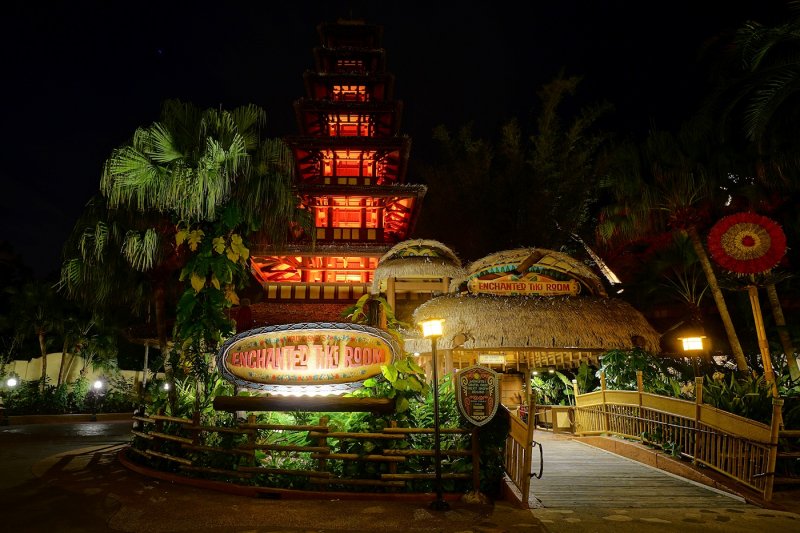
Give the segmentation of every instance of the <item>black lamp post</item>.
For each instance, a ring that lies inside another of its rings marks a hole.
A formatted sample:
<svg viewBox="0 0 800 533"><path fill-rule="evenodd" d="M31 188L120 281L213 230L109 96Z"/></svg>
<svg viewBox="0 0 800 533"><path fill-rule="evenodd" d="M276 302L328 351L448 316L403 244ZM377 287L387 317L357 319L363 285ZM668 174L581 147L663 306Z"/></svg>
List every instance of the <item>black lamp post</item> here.
<svg viewBox="0 0 800 533"><path fill-rule="evenodd" d="M102 394L104 384L102 380L98 379L93 382L92 389L92 416L91 420L96 422L97 418L97 413L98 403Z"/></svg>
<svg viewBox="0 0 800 533"><path fill-rule="evenodd" d="M433 385L434 411L434 445L435 467L435 479L436 499L430 505L431 509L444 511L449 509L450 507L443 497L442 481L441 476L441 452L440 433L439 410L438 371L438 364L436 354L436 346L438 337L442 335L442 325L444 321L440 319L430 319L421 323L423 331L423 336L431 339L432 345Z"/></svg>

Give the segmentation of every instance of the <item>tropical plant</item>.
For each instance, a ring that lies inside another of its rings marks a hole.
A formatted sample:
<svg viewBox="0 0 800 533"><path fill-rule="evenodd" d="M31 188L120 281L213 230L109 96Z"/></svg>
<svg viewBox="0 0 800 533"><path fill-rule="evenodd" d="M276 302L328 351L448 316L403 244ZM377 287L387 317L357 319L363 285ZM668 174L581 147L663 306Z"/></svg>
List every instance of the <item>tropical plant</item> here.
<svg viewBox="0 0 800 533"><path fill-rule="evenodd" d="M710 376L705 376L703 388L703 402L731 413L770 425L772 416L772 388L764 376L751 373L745 376L738 376L732 373L727 376L721 373L717 373Z"/></svg>
<svg viewBox="0 0 800 533"><path fill-rule="evenodd" d="M283 242L290 219L297 218L297 207L291 187L293 166L288 148L279 141L262 141L260 133L265 121L264 110L248 104L231 111L216 109L201 110L178 100L169 100L164 103L159 121L135 131L130 142L114 150L106 161L100 185L104 203L99 203L100 218L86 230L80 229L80 258L68 260L62 270L62 281L71 291L85 281L102 279L107 270L102 265L109 244L117 243L131 270L147 273L154 305L159 344L162 354L167 352L167 287L188 260L181 252L176 235L187 229L197 235L209 232L209 226L227 219L226 209L230 204L238 207L240 244L255 229L275 243ZM118 226L102 217L103 212L123 212L126 216L112 219ZM170 358L164 358L168 381L172 380L173 372ZM204 275L196 257L192 270L196 277ZM216 302L206 309L218 315L223 307ZM206 319L220 326L225 321L220 316ZM192 313L183 312L182 317L193 317ZM218 272L223 278L231 273ZM225 238L215 234L211 238Z"/></svg>
<svg viewBox="0 0 800 533"><path fill-rule="evenodd" d="M537 246L558 249L566 245L574 246L573 234L585 234L596 199L604 145L609 137L597 127L599 119L611 109L606 104L581 108L571 116L565 113L569 98L576 94L581 79L560 74L537 92L540 103L537 114L531 121L528 117L507 121L497 134L498 140L476 137L470 123L453 132L443 125L434 130L435 162L423 163L417 172L430 187L425 201L428 208L420 215L419 232L432 231L443 241L451 243L467 257L479 258L498 249L519 247L535 237ZM437 213L481 212L480 223L465 229L460 223L445 224ZM504 206L489 209L485 206Z"/></svg>
<svg viewBox="0 0 800 533"><path fill-rule="evenodd" d="M699 233L709 221L713 206L724 204L724 200L716 200L713 195L720 191L713 186L715 173L711 159L707 152L711 145L706 124L689 122L678 135L656 130L652 130L643 144L623 143L617 150L602 185L613 200L602 208L597 230L599 237L608 242L634 240L646 235L668 230L687 237L703 271L727 335L733 356L740 371L747 370L747 362L716 275Z"/></svg>
<svg viewBox="0 0 800 533"><path fill-rule="evenodd" d="M800 113L800 70L797 59L800 48L800 2L791 1L787 3L787 16L774 25L766 25L754 20L747 21L731 36L721 41L716 68L718 72L713 89L703 110L714 117L718 135L735 155L736 166L731 168L730 205L738 211L756 211L773 217L794 233L790 238L797 235L796 213L797 209L798 183L794 178L800 170L800 153L795 126ZM777 333L793 379L800 379L800 370L793 356L795 349L793 341L786 328L786 322L774 282L786 277L776 271L758 282L766 289Z"/></svg>
<svg viewBox="0 0 800 533"><path fill-rule="evenodd" d="M605 374L607 388L619 390L638 390L637 371L642 371L643 388L645 392L668 395L679 397L682 392L682 385L685 381L684 376L691 375L691 371L682 363L676 360L669 360L655 355L640 348L635 348L628 350L615 349L605 352L600 358L600 367L596 375Z"/></svg>
<svg viewBox="0 0 800 533"><path fill-rule="evenodd" d="M543 405L568 405L573 394L572 384L570 378L558 371L539 373L532 376L530 381L531 387L531 391L536 394L536 403Z"/></svg>
<svg viewBox="0 0 800 533"><path fill-rule="evenodd" d="M24 285L12 295L10 303L12 311L15 317L15 334L20 341L29 336L33 336L37 340L42 362L40 386L42 391L45 390L47 378L48 346L53 340L60 318L60 307L56 292L52 286L42 281L33 281Z"/></svg>
<svg viewBox="0 0 800 533"><path fill-rule="evenodd" d="M578 368L574 378L576 381L580 393L584 393L591 392L599 388L599 382L597 369L589 365L586 361L582 361Z"/></svg>

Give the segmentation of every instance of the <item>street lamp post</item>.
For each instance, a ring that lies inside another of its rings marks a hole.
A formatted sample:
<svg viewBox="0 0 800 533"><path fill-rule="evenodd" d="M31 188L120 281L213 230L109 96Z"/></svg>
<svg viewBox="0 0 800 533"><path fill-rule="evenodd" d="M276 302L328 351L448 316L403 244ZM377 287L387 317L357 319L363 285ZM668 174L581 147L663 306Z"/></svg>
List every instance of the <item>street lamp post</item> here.
<svg viewBox="0 0 800 533"><path fill-rule="evenodd" d="M99 398L102 393L102 390L104 385L103 381L98 379L94 381L92 386L93 388L92 416L92 421L97 421L97 406Z"/></svg>
<svg viewBox="0 0 800 533"><path fill-rule="evenodd" d="M435 510L446 511L450 508L443 496L441 466L441 446L439 412L438 367L436 352L437 339L442 335L442 326L444 321L440 319L430 319L421 323L424 337L431 339L432 347L433 385L434 413L434 446L435 468L435 479L436 499L431 503L430 507Z"/></svg>
<svg viewBox="0 0 800 533"><path fill-rule="evenodd" d="M681 341L682 349L692 360L695 377L697 377L698 371L698 363L697 359L703 355L705 348L703 339L707 338L706 337L702 328L687 329L677 338Z"/></svg>

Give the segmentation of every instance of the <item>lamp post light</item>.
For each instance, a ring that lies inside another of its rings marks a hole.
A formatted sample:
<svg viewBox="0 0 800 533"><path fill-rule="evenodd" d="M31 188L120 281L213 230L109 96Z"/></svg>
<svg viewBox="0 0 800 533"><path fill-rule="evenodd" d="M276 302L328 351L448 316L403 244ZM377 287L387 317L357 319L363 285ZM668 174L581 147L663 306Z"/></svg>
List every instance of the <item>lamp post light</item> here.
<svg viewBox="0 0 800 533"><path fill-rule="evenodd" d="M450 507L443 497L441 465L441 445L440 432L439 409L438 370L436 351L437 340L442 334L443 319L432 319L421 322L421 325L424 337L431 339L432 347L433 385L434 413L434 446L435 468L435 481L436 499L431 503L430 507L435 510L447 511Z"/></svg>
<svg viewBox="0 0 800 533"><path fill-rule="evenodd" d="M4 398L5 393L0 389L0 425L8 425L8 420L6 414L6 409L4 403ZM15 377L11 376L6 380L5 384L6 388L10 390L14 388L19 383Z"/></svg>
<svg viewBox="0 0 800 533"><path fill-rule="evenodd" d="M103 389L104 385L103 380L98 379L93 382L92 387L93 389L92 394L93 398L92 407L92 421L96 421L97 407L98 401Z"/></svg>
<svg viewBox="0 0 800 533"><path fill-rule="evenodd" d="M698 370L697 358L702 356L705 349L703 338L704 340L706 337L701 330L684 332L683 336L678 337L682 344L682 349L692 360L695 376L697 378Z"/></svg>

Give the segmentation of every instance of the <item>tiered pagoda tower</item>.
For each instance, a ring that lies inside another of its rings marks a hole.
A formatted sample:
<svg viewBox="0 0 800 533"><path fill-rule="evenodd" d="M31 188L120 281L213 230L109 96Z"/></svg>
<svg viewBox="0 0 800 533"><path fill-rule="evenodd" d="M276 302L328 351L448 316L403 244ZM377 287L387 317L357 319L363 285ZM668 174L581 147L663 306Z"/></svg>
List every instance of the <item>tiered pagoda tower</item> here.
<svg viewBox="0 0 800 533"><path fill-rule="evenodd" d="M394 76L386 70L386 55L382 45L382 27L351 20L341 20L335 23L322 23L317 28L321 43L313 49L315 70L304 73L306 96L293 103L300 134L284 138L293 152L296 164L296 189L301 207L313 214L315 242L305 232L293 231L287 245L279 249L254 246L251 271L261 284L272 309L268 322L317 321L341 319L330 310L343 308L368 292L379 258L394 245L408 238L417 218L426 187L405 183L411 139L399 133L402 103L394 98ZM312 303L338 304L331 306L295 305Z"/></svg>

